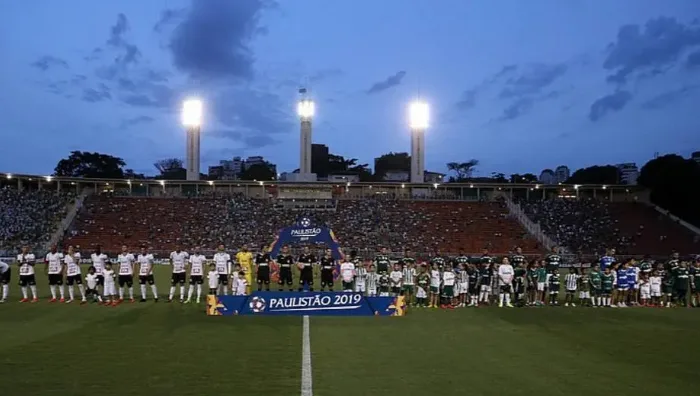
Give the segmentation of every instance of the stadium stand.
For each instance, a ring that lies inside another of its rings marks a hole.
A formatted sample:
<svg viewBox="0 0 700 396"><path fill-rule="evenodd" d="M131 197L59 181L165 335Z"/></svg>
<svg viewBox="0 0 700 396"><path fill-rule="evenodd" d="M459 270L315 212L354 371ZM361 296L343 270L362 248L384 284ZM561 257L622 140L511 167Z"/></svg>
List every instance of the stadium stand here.
<svg viewBox="0 0 700 396"><path fill-rule="evenodd" d="M340 200L334 210L313 211L305 214L282 207L271 200L253 199L238 195L226 198L138 198L101 195L88 198L74 223L65 243L91 249L100 243L105 251L116 252L123 243L133 247L144 244L161 251L170 251L178 244L187 249L197 245L212 250L222 240L228 247L239 247L245 244L254 249L264 244L269 244L278 230L293 223L301 215L310 217L318 224L329 225L346 249L352 248L371 253L384 246L397 253L408 247L417 252L430 253L437 247L442 253L457 253L460 248L476 254L486 247L493 251L509 252L518 244L528 253L537 253L539 249L537 242L529 238L519 224L508 217L507 208L500 202L409 201L386 199Z"/></svg>
<svg viewBox="0 0 700 396"><path fill-rule="evenodd" d="M28 245L34 250L43 250L46 243L58 224L66 214L67 206L74 198L74 194L43 190L25 190L21 192L14 188L5 187L0 190L0 256L14 253L23 245Z"/></svg>
<svg viewBox="0 0 700 396"><path fill-rule="evenodd" d="M667 255L674 250L686 253L694 253L700 251L700 246L695 235L666 216L659 213L649 206L634 202L609 203L601 200L591 199L551 199L547 200L519 201L520 205L530 218L541 225L546 234L573 252L594 253L603 254L606 247L616 248L618 254L628 255Z"/></svg>

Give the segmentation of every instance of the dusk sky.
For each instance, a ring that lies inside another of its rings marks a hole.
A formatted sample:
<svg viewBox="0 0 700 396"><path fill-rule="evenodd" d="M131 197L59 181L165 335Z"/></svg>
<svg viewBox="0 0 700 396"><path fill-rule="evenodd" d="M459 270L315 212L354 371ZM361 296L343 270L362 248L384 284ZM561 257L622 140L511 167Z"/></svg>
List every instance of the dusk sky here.
<svg viewBox="0 0 700 396"><path fill-rule="evenodd" d="M655 152L689 154L700 149L700 0L278 0L150 0L104 1L87 0L41 1L1 0L0 50L3 55L0 64L0 172L50 174L57 162L74 150L96 151L122 157L134 171L155 174L155 160L185 156L185 134L178 117L183 98L199 96L206 106L202 135L202 169L234 156L262 155L286 172L298 167L299 125L294 111L298 87L307 86L318 105L312 141L329 145L331 152L372 164L373 158L389 151L410 151L406 109L410 100L420 97L431 103L432 121L426 137L427 169L446 172L445 162L479 159L478 175L539 171L565 163L574 169L595 164L637 162L641 167Z"/></svg>

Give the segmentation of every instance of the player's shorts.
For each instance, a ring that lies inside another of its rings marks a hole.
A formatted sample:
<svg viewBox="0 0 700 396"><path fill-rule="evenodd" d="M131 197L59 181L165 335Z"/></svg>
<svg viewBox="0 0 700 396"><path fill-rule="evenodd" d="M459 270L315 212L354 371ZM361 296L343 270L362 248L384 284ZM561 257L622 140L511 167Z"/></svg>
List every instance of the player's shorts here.
<svg viewBox="0 0 700 396"><path fill-rule="evenodd" d="M458 297L460 294L460 289L459 285L455 285L454 287L453 285L453 297Z"/></svg>
<svg viewBox="0 0 700 396"><path fill-rule="evenodd" d="M224 285L224 286L228 285L229 281L229 277L228 274L225 274L219 273L218 278L218 284L220 285Z"/></svg>
<svg viewBox="0 0 700 396"><path fill-rule="evenodd" d="M278 284L281 285L292 285L293 283L292 272L291 268L287 267L281 267L279 271L279 275Z"/></svg>
<svg viewBox="0 0 700 396"><path fill-rule="evenodd" d="M189 284L192 285L199 285L203 284L203 276L201 275L190 275Z"/></svg>
<svg viewBox="0 0 700 396"><path fill-rule="evenodd" d="M48 274L48 283L50 286L59 285L63 285L63 274Z"/></svg>
<svg viewBox="0 0 700 396"><path fill-rule="evenodd" d="M543 282L537 282L537 291L539 292L541 292L545 291L545 283Z"/></svg>
<svg viewBox="0 0 700 396"><path fill-rule="evenodd" d="M588 291L580 291L579 294L579 298L582 299L589 299L590 297L590 292Z"/></svg>
<svg viewBox="0 0 700 396"><path fill-rule="evenodd" d="M439 291L439 287L437 286L430 286L430 293L435 294L437 294Z"/></svg>
<svg viewBox="0 0 700 396"><path fill-rule="evenodd" d="M536 282L534 282L528 281L527 290L528 291L536 291L537 289Z"/></svg>
<svg viewBox="0 0 700 396"><path fill-rule="evenodd" d="M116 291L114 282L110 282L105 284L103 294L106 296L112 296L116 295Z"/></svg>
<svg viewBox="0 0 700 396"><path fill-rule="evenodd" d="M469 286L468 282L460 282L459 285L459 294L467 294L469 291Z"/></svg>
<svg viewBox="0 0 700 396"><path fill-rule="evenodd" d="M592 287L590 292L591 296L597 297L602 295L601 290L601 289Z"/></svg>
<svg viewBox="0 0 700 396"><path fill-rule="evenodd" d="M629 290L629 286L625 285L621 285L616 288L617 291L627 291Z"/></svg>
<svg viewBox="0 0 700 396"><path fill-rule="evenodd" d="M75 275L68 275L66 278L66 284L69 286L73 286L74 284L81 285L82 283L82 278L81 274L77 274Z"/></svg>
<svg viewBox="0 0 700 396"><path fill-rule="evenodd" d="M469 283L468 289L468 293L471 295L477 295L479 292L479 288L477 284L475 283Z"/></svg>
<svg viewBox="0 0 700 396"><path fill-rule="evenodd" d="M375 288L371 288L367 289L367 295L368 297L372 297L377 296L377 289Z"/></svg>
<svg viewBox="0 0 700 396"><path fill-rule="evenodd" d="M639 290L640 286L638 283L634 283L632 287L632 289L637 290Z"/></svg>
<svg viewBox="0 0 700 396"><path fill-rule="evenodd" d="M402 288L398 286L396 286L391 288L391 293L394 294L399 295L401 292Z"/></svg>
<svg viewBox="0 0 700 396"><path fill-rule="evenodd" d="M549 294L552 295L557 295L559 294L559 290L557 289L553 289L549 291Z"/></svg>
<svg viewBox="0 0 700 396"><path fill-rule="evenodd" d="M5 285L10 283L11 279L11 268L8 268L7 271L2 274L0 274L0 284L1 284Z"/></svg>
<svg viewBox="0 0 700 396"><path fill-rule="evenodd" d="M262 284L269 285L270 283L270 271L269 267L262 268L262 267L258 269L256 276L256 280L257 284Z"/></svg>
<svg viewBox="0 0 700 396"><path fill-rule="evenodd" d="M452 285L445 285L444 287L443 285L443 290L442 297L446 298L450 298L454 296L454 286Z"/></svg>
<svg viewBox="0 0 700 396"><path fill-rule="evenodd" d="M674 288L670 285L663 285L662 288L663 295L664 294L668 296L672 295L673 289Z"/></svg>
<svg viewBox="0 0 700 396"><path fill-rule="evenodd" d="M501 293L511 293L512 291L512 285L508 284L503 284L499 286Z"/></svg>
<svg viewBox="0 0 700 396"><path fill-rule="evenodd" d="M519 294L523 294L525 291L525 286L523 281L516 281L514 284L514 293Z"/></svg>
<svg viewBox="0 0 700 396"><path fill-rule="evenodd" d="M576 293L576 289L566 289L566 293L574 295Z"/></svg>
<svg viewBox="0 0 700 396"><path fill-rule="evenodd" d="M661 287L658 285L652 285L650 291L651 296L654 297L661 297L662 293L661 291Z"/></svg>
<svg viewBox="0 0 700 396"><path fill-rule="evenodd" d="M404 292L408 294L412 294L414 290L414 285L412 284L404 284L403 287Z"/></svg>
<svg viewBox="0 0 700 396"><path fill-rule="evenodd" d="M648 287L644 287L640 288L640 298L643 299L649 299L651 296L651 288L647 286Z"/></svg>
<svg viewBox="0 0 700 396"><path fill-rule="evenodd" d="M416 289L416 298L427 298L428 296L428 294L426 288L419 286Z"/></svg>
<svg viewBox="0 0 700 396"><path fill-rule="evenodd" d="M490 285L482 284L480 288L480 291L483 293L490 293L491 291L491 287Z"/></svg>
<svg viewBox="0 0 700 396"><path fill-rule="evenodd" d="M147 275L140 275L139 278L139 284L143 285L147 284L152 285L154 284L154 276L151 274Z"/></svg>
<svg viewBox="0 0 700 396"><path fill-rule="evenodd" d="M612 293L612 289L602 289L601 291L601 295L604 296L610 296Z"/></svg>
<svg viewBox="0 0 700 396"><path fill-rule="evenodd" d="M217 293L217 288L209 288L209 293L207 294L212 295L216 295Z"/></svg>
<svg viewBox="0 0 700 396"><path fill-rule="evenodd" d="M104 275L96 275L96 285L99 286L103 286L105 280Z"/></svg>
<svg viewBox="0 0 700 396"><path fill-rule="evenodd" d="M342 281L342 290L345 291L353 291L354 287L353 282L348 282ZM332 288L332 284L330 287Z"/></svg>
<svg viewBox="0 0 700 396"><path fill-rule="evenodd" d="M675 289L675 294L678 299L685 299L686 296L688 292L688 289Z"/></svg>
<svg viewBox="0 0 700 396"><path fill-rule="evenodd" d="M20 275L19 282L20 287L32 286L36 285L36 281L34 273L30 275Z"/></svg>
<svg viewBox="0 0 700 396"><path fill-rule="evenodd" d="M307 270L306 266L301 272L300 275L300 279L299 284L302 285L313 285L313 273L310 267L309 266Z"/></svg>
<svg viewBox="0 0 700 396"><path fill-rule="evenodd" d="M119 287L124 287L125 285L128 287L132 287L133 285L133 275L118 275L118 283Z"/></svg>
<svg viewBox="0 0 700 396"><path fill-rule="evenodd" d="M177 284L184 285L186 282L186 274L185 272L181 272L177 273L173 272L171 276L171 285L173 285L173 286Z"/></svg>
<svg viewBox="0 0 700 396"><path fill-rule="evenodd" d="M365 293L366 291L366 286L364 282L356 282L354 286L354 287L355 292L361 293Z"/></svg>
<svg viewBox="0 0 700 396"><path fill-rule="evenodd" d="M333 274L331 270L330 272L326 270L321 272L321 287L325 287L328 286L329 288L333 288L334 283Z"/></svg>

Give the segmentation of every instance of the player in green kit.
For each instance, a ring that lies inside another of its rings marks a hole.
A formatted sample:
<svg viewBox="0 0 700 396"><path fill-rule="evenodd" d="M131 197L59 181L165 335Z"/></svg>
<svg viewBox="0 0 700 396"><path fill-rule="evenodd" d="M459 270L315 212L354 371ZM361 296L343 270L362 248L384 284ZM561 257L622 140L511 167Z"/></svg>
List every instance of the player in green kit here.
<svg viewBox="0 0 700 396"><path fill-rule="evenodd" d="M590 290L591 289L590 284L590 276L584 272L578 278L579 301L582 306L586 306L588 307L592 306L591 301L592 300Z"/></svg>
<svg viewBox="0 0 700 396"><path fill-rule="evenodd" d="M682 307L690 307L688 296L689 283L690 279L690 272L686 261L680 261L679 266L675 269L673 279L674 277L674 289L678 304Z"/></svg>
<svg viewBox="0 0 700 396"><path fill-rule="evenodd" d="M420 307L427 307L428 305L427 299L430 287L430 274L428 274L426 265L420 265L420 271L416 277L416 305Z"/></svg>
<svg viewBox="0 0 700 396"><path fill-rule="evenodd" d="M546 295L547 273L545 267L539 266L536 270L537 287L538 299L536 305L544 305Z"/></svg>
<svg viewBox="0 0 700 396"><path fill-rule="evenodd" d="M389 271L390 261L387 248L386 247L382 247L379 254L375 256L374 260L374 264L376 268L376 272L381 275L382 274L388 274Z"/></svg>
<svg viewBox="0 0 700 396"><path fill-rule="evenodd" d="M690 271L691 275L691 284L694 295L693 302L694 307L700 307L700 256L696 256L694 264Z"/></svg>
<svg viewBox="0 0 700 396"><path fill-rule="evenodd" d="M560 290L560 277L559 272L557 268L553 268L551 274L549 274L549 305L558 306L558 297Z"/></svg>
<svg viewBox="0 0 700 396"><path fill-rule="evenodd" d="M534 261L529 264L527 271L527 283L528 301L528 305L535 305L537 301L537 261Z"/></svg>
<svg viewBox="0 0 700 396"><path fill-rule="evenodd" d="M591 295L591 300L593 307L602 306L601 293L602 295L602 281L599 266L595 264L588 275L589 279Z"/></svg>
<svg viewBox="0 0 700 396"><path fill-rule="evenodd" d="M525 293L526 289L526 283L527 271L525 267L525 261L523 256L523 261L514 261L514 280L513 285L515 300L515 306L523 307L526 303ZM514 259L518 256L513 256Z"/></svg>
<svg viewBox="0 0 700 396"><path fill-rule="evenodd" d="M382 297L389 297L390 295L390 284L391 280L390 279L389 274L385 273L379 275L378 283L379 289L379 296Z"/></svg>
<svg viewBox="0 0 700 396"><path fill-rule="evenodd" d="M447 262L445 258L441 255L439 249L436 249L435 252L430 261L431 267L435 265L437 265L439 270L442 271L444 267Z"/></svg>
<svg viewBox="0 0 700 396"><path fill-rule="evenodd" d="M611 267L607 267L604 273L601 274L601 294L603 302L603 306L607 307L611 307L611 298L613 289L614 281L614 275L611 271Z"/></svg>
<svg viewBox="0 0 700 396"><path fill-rule="evenodd" d="M414 292L416 272L415 267L415 260L409 248L404 251L404 256L400 261L402 269L403 277L403 294L405 297L406 304L410 306L414 304L413 298Z"/></svg>

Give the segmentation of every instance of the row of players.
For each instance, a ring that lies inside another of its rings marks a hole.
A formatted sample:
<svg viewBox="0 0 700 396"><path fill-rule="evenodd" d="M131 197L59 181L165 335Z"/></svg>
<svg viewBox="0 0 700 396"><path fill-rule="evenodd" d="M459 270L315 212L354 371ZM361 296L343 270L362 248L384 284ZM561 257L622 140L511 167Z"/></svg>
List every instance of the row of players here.
<svg viewBox="0 0 700 396"><path fill-rule="evenodd" d="M510 293L499 293L507 289L515 293L516 302L534 305L545 304L547 294L550 303L556 304L561 281L558 271L561 261L556 247L541 261L536 261L526 266L526 261L519 247L511 258L497 265L486 249L478 258L470 258L462 253L451 260L437 254L430 260L429 283L424 288L417 282L424 266L416 267L416 262L407 250L399 264L390 271L391 262L385 247L376 255L372 264L367 269L354 251L340 267L344 288L370 294L404 293L410 302L425 305L420 299L430 298L429 306L467 305L494 302L495 296L501 294L507 306ZM579 275L574 271L566 275L567 304L573 302L572 290L580 289L580 300L588 300L591 305L624 305L628 303L647 302L664 303L668 306L676 299L688 303L688 288L700 293L700 261L696 262L691 268L674 253L666 265L659 264L652 273L653 262L646 260L639 263L633 260L623 264L615 262L614 250L609 250L590 274ZM258 290L270 290L270 265L276 263L279 269L279 291L285 286L294 291L292 269L295 265L299 270L299 290L313 290L313 267L318 263L321 268L321 290L333 288L335 261L329 248L318 261L307 246L298 258L292 257L286 245L273 261L265 247L254 257L245 246L236 255L236 265L221 244L212 259L213 270L218 274L216 293L227 295L230 283L233 294L242 294L241 285L248 292L254 261ZM187 252L177 249L169 255L172 267L171 286L168 301L172 301L179 284L181 301L190 301L195 291L200 300L206 258L196 249L191 257ZM133 302L133 276L137 262L142 301L146 299L146 285L150 285L155 300L158 296L153 277L153 256L144 247L136 258L125 245L117 258L118 269L119 299L123 301L126 291ZM77 284L84 301L85 296L80 269L80 254L70 247L64 255L54 247L45 259L53 302L57 299L57 289L63 301L63 274L69 287L69 302L73 300L73 284ZM24 301L28 301L27 286L31 291L34 302L37 296L34 275L34 255L25 247L17 258ZM112 271L108 268L109 258L98 248L91 256L95 274L96 286L106 298L110 296L109 279L105 279L105 269ZM513 266L513 280L504 284L500 274L502 264ZM3 301L7 296L10 268L0 276L3 286ZM188 269L190 274L190 287L185 300L185 286ZM212 290L212 274L210 270L209 285ZM599 284L596 268L601 271Z"/></svg>

